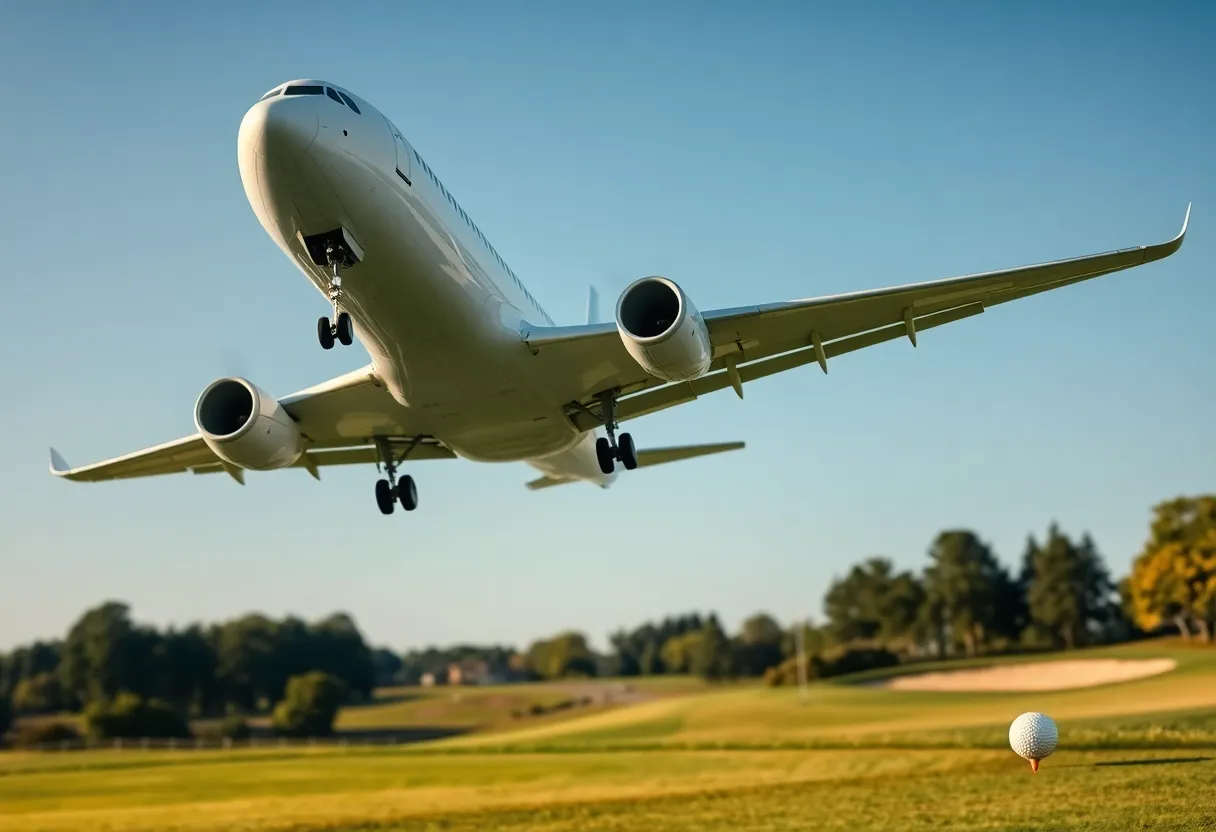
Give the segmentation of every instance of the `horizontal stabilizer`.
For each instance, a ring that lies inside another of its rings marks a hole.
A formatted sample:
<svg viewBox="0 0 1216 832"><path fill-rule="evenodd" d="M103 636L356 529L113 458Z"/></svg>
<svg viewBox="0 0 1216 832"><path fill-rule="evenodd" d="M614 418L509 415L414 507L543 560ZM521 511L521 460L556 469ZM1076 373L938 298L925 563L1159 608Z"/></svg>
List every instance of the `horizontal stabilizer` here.
<svg viewBox="0 0 1216 832"><path fill-rule="evenodd" d="M652 466L745 448L745 442L733 442L645 449L637 451L638 467ZM580 481L576 479L566 479L544 476L526 483L526 487L532 491Z"/></svg>
<svg viewBox="0 0 1216 832"><path fill-rule="evenodd" d="M531 490L535 490L576 482L576 480L564 479L545 476L526 483L526 487Z"/></svg>
<svg viewBox="0 0 1216 832"><path fill-rule="evenodd" d="M645 449L638 450L637 454L639 467L653 466L708 455L741 449L745 447L745 443L741 441L733 442Z"/></svg>

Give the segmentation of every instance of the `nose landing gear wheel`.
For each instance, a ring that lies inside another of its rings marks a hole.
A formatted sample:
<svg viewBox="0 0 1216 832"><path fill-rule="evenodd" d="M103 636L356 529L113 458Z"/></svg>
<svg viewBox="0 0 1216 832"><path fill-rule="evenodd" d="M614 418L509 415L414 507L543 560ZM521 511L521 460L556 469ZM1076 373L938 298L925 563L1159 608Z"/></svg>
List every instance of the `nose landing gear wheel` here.
<svg viewBox="0 0 1216 832"><path fill-rule="evenodd" d="M376 494L376 500L381 513L387 515L393 513L395 501L394 497L393 488L386 479L381 479L376 482L375 490Z"/></svg>
<svg viewBox="0 0 1216 832"><path fill-rule="evenodd" d="M348 346L353 343L353 327L350 315L346 312L342 312L338 314L335 325L336 335L337 340L343 345Z"/></svg>
<svg viewBox="0 0 1216 832"><path fill-rule="evenodd" d="M334 334L328 317L322 317L318 320L317 327L318 338L322 348L328 350L334 346Z"/></svg>
<svg viewBox="0 0 1216 832"><path fill-rule="evenodd" d="M396 487L397 497L400 502L403 509L407 511L412 511L416 509L418 504L418 492L413 478L409 475L404 475L398 482Z"/></svg>

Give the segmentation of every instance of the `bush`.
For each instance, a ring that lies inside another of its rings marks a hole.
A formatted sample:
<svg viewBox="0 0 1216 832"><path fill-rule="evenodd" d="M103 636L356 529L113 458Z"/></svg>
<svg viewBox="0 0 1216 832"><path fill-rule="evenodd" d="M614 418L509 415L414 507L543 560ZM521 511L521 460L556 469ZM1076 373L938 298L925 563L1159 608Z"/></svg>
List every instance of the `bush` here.
<svg viewBox="0 0 1216 832"><path fill-rule="evenodd" d="M11 704L7 695L0 694L0 741L2 741L5 734L13 721L13 713Z"/></svg>
<svg viewBox="0 0 1216 832"><path fill-rule="evenodd" d="M281 735L303 737L330 735L339 708L347 697L347 687L338 677L318 671L309 673L292 677L288 681L284 700L278 703L274 709L272 722L275 730Z"/></svg>
<svg viewBox="0 0 1216 832"><path fill-rule="evenodd" d="M112 701L91 703L85 710L85 723L90 734L100 739L121 738L184 738L192 736L188 724L184 717L163 701L156 699L144 700L134 694L122 693Z"/></svg>
<svg viewBox="0 0 1216 832"><path fill-rule="evenodd" d="M60 721L36 721L24 723L17 731L15 744L19 746L32 746L78 740L82 737L77 729L68 723Z"/></svg>
<svg viewBox="0 0 1216 832"><path fill-rule="evenodd" d="M210 739L244 740L250 738L252 731L243 716L235 715L216 721L210 722L197 729L197 735Z"/></svg>
<svg viewBox="0 0 1216 832"><path fill-rule="evenodd" d="M866 648L852 647L830 652L824 656L814 655L809 657L807 665L807 677L808 681L898 665L899 657L894 652L881 648ZM798 683L797 666L797 657L791 657L780 664L767 670L764 675L764 681L769 686L793 685Z"/></svg>
<svg viewBox="0 0 1216 832"><path fill-rule="evenodd" d="M25 678L18 683L12 695L12 705L16 712L30 714L54 713L60 710L62 706L61 686L57 674L47 672Z"/></svg>
<svg viewBox="0 0 1216 832"><path fill-rule="evenodd" d="M883 648L848 648L832 659L827 660L821 671L821 677L823 678L894 666L899 664L899 658L897 654Z"/></svg>

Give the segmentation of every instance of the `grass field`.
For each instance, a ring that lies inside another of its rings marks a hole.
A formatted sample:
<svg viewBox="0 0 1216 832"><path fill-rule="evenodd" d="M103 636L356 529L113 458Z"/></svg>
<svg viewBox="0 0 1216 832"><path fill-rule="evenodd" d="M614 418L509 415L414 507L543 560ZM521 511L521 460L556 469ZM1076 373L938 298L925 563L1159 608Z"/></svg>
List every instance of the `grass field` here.
<svg viewBox="0 0 1216 832"><path fill-rule="evenodd" d="M790 689L656 689L656 698L630 705L596 706L549 724L507 730L485 714L501 712L501 702L466 703L468 720L492 731L400 748L308 748L243 751L10 753L0 755L0 830L263 830L349 832L356 830L601 830L988 829L1216 829L1216 651L1158 643L1096 652L1091 655L1173 656L1179 669L1150 679L1082 690L1025 695L899 692L842 683L815 685L806 704ZM1030 708L1050 713L1060 723L1060 747L1036 775L1008 749L1005 732L1012 717ZM388 708L375 719L417 724L416 703L397 691L365 709ZM569 697L570 687L533 686L481 692L488 696Z"/></svg>

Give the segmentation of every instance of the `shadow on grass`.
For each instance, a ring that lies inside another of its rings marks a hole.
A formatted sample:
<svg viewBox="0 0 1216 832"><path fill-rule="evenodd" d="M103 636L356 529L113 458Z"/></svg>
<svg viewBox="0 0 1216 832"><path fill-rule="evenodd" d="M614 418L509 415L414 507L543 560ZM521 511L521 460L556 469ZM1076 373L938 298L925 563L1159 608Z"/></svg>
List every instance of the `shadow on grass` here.
<svg viewBox="0 0 1216 832"><path fill-rule="evenodd" d="M410 744L437 740L468 734L473 729L466 727L432 726L400 727L386 729L363 729L355 728L335 730L334 736L340 740L344 739L350 742L377 744Z"/></svg>
<svg viewBox="0 0 1216 832"><path fill-rule="evenodd" d="M1214 757L1202 756L1195 757L1155 758L1098 762L1093 764L1096 767L1131 766L1177 764L1194 763L1212 761Z"/></svg>

